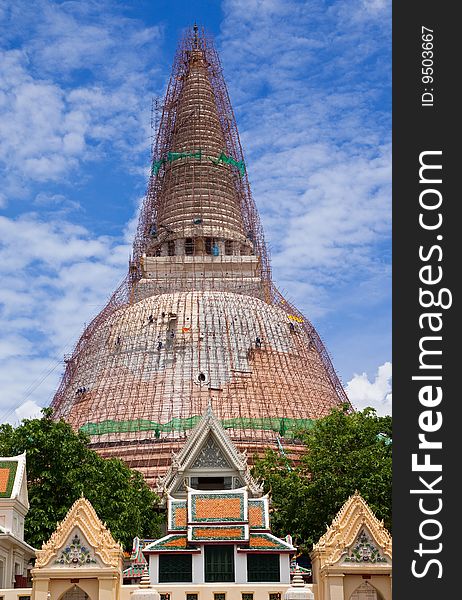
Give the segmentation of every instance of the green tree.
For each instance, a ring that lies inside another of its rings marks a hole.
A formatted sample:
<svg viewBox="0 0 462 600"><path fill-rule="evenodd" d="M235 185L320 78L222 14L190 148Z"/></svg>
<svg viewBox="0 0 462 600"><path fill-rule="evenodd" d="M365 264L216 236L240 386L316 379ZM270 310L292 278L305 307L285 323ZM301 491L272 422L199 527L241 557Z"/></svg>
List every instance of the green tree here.
<svg viewBox="0 0 462 600"><path fill-rule="evenodd" d="M25 538L33 547L40 547L50 536L76 499L83 495L91 502L101 520L106 523L115 539L120 541L126 550L130 548L134 536L154 537L160 535L161 514L158 508L158 496L148 487L140 473L131 470L119 459L103 459L88 447L89 437L81 432L76 433L66 421L53 421L51 409L44 409L42 419L23 420L21 425L15 428L8 424L0 425L0 455L9 456L27 452L27 472L30 509L25 522Z"/></svg>
<svg viewBox="0 0 462 600"><path fill-rule="evenodd" d="M391 529L391 417L378 417L372 408L350 414L345 409L336 409L326 417L315 421L311 429L298 433L297 436L306 447L306 452L298 465L294 465L287 457L270 450L262 459L256 461L253 474L263 480L267 491L272 493L272 529L278 535L291 534L301 550L307 552L325 531L338 511L349 496L358 490L379 519L383 519L386 527Z"/></svg>

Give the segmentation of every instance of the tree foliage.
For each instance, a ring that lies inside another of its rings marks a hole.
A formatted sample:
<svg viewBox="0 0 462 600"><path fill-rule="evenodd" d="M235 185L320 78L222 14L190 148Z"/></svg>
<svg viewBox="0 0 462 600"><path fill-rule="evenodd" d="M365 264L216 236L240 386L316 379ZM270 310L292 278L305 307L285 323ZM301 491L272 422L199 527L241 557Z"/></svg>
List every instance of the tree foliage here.
<svg viewBox="0 0 462 600"><path fill-rule="evenodd" d="M272 503L272 529L275 534L284 536L290 533L301 550L307 552L324 533L336 514L348 497L358 490L379 519L383 519L386 527L391 530L391 434L392 417L378 417L372 408L351 414L342 409L335 409L329 416L315 421L311 429L297 434L306 446L306 452L297 466L284 455L271 450L261 459L256 461L254 475L263 479L266 491L271 491Z"/></svg>
<svg viewBox="0 0 462 600"><path fill-rule="evenodd" d="M74 501L83 495L91 502L101 520L106 523L115 539L121 542L126 549L130 548L134 536L154 537L160 534L161 517L158 508L158 496L148 487L140 473L131 470L119 459L103 459L88 447L89 437L81 432L77 433L63 420L57 422L51 419L52 409L44 409L42 419L25 420L16 428L6 424L0 426L0 455L11 456L27 451L27 473L30 508L25 523L25 539L33 546L39 548L56 528L57 522L62 521Z"/></svg>

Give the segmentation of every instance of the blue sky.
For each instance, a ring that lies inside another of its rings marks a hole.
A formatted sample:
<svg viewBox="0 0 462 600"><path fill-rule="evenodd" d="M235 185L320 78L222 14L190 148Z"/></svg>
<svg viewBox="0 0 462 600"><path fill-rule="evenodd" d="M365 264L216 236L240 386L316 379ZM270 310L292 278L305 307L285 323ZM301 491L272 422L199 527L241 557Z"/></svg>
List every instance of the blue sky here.
<svg viewBox="0 0 462 600"><path fill-rule="evenodd" d="M138 208L146 188L151 142L150 113L151 99L164 93L179 36L195 20L214 36L238 122L250 181L272 257L274 280L287 296L315 324L356 407L375 406L381 414L391 411L391 8L389 0L297 1L292 0L154 1L97 1L0 0L0 277L0 418L14 421L49 403L60 379L63 354L70 353L83 328L100 309L125 274Z"/></svg>

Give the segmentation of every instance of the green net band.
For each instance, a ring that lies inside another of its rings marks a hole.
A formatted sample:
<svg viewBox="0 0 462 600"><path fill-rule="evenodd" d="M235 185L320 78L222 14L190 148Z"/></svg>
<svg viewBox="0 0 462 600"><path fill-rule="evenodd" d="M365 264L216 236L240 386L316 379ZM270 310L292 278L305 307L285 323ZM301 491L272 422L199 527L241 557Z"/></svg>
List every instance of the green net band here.
<svg viewBox="0 0 462 600"><path fill-rule="evenodd" d="M167 155L167 161L172 162L181 158L195 158L200 160L202 157L201 149L197 152L169 152Z"/></svg>
<svg viewBox="0 0 462 600"><path fill-rule="evenodd" d="M187 418L176 418L166 423L159 423L151 420L141 419L126 421L122 421L108 420L97 423L86 423L80 430L92 436L115 433L125 433L145 431L153 431L160 437L161 433L177 432L190 430L200 421L201 416L198 415ZM275 418L244 418L226 419L221 421L222 426L226 429L232 429L243 430L247 429L273 431L278 433L282 436L288 437L292 437L294 432L301 429L307 429L312 426L313 420L309 419Z"/></svg>
<svg viewBox="0 0 462 600"><path fill-rule="evenodd" d="M243 161L238 161L232 157L227 156L225 153L221 153L217 160L211 159L214 164L224 163L225 164L229 164L234 166L238 168L239 171L241 176L244 176L245 172L245 165Z"/></svg>
<svg viewBox="0 0 462 600"><path fill-rule="evenodd" d="M194 158L200 160L202 159L202 151L200 150L195 152L191 152L187 151L183 152L168 152L167 157L153 162L151 169L151 175L157 175L160 169L165 162L172 162L182 158ZM218 158L206 157L207 158L216 165L222 163L231 165L236 167L243 178L245 171L245 165L243 161L238 161L222 152Z"/></svg>

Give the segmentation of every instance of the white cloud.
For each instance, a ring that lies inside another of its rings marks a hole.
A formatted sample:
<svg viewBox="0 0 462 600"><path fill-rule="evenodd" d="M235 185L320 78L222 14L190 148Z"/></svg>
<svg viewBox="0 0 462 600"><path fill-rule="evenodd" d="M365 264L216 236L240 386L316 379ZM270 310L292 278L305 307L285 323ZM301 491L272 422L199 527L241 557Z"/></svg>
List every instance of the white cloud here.
<svg viewBox="0 0 462 600"><path fill-rule="evenodd" d="M30 400L28 400L19 407L15 409L15 414L19 422L20 420L26 419L30 419L41 418L42 415L41 412L42 407L38 405L34 402Z"/></svg>
<svg viewBox="0 0 462 600"><path fill-rule="evenodd" d="M385 0L363 0L362 4L336 2L327 7L321 0L309 0L303 3L286 0L258 1L226 0L220 42L225 74L235 106L244 148L248 156L248 170L254 196L260 211L267 239L271 241L272 265L276 282L286 289L297 305L311 318L328 318L344 304L359 305L370 300L376 303L389 297L390 281L390 258L388 248L391 232L391 162L389 2ZM366 286L370 296L363 296Z"/></svg>
<svg viewBox="0 0 462 600"><path fill-rule="evenodd" d="M367 373L357 374L347 383L346 390L348 396L354 407L359 410L369 407L375 408L378 415L382 416L386 414L391 414L392 408L392 389L391 385L392 377L392 365L389 361L378 367L374 381L369 380Z"/></svg>
<svg viewBox="0 0 462 600"><path fill-rule="evenodd" d="M40 0L32 11L29 3L19 0L7 12L3 30L3 48L0 40L0 163L6 173L2 191L6 197L23 195L32 182L61 181L71 173L77 173L84 163L103 159L108 145L124 159L140 159L147 146L149 119L149 99L159 71L159 64L154 58L162 33L161 27L147 27L141 22L123 16L116 3L104 2L100 6L71 3L56 4L47 0ZM23 38L21 49L8 47L8 40L16 35Z"/></svg>
<svg viewBox="0 0 462 600"><path fill-rule="evenodd" d="M40 406L48 405L57 386L64 353L70 353L84 327L101 309L126 272L130 247L119 239L106 236L95 236L83 227L62 219L44 222L35 214L27 214L15 219L0 217L0 278L4 283L0 289L0 327L2 331L2 340L0 344L0 380L2 384L1 410L11 414L15 407L29 400Z"/></svg>

